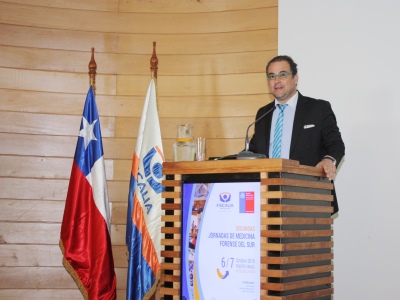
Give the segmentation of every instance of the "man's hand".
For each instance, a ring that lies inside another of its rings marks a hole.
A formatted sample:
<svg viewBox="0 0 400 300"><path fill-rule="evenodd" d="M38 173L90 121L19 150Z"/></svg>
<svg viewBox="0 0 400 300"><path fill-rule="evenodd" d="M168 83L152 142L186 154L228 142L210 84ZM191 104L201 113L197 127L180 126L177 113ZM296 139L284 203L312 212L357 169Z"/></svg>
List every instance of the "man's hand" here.
<svg viewBox="0 0 400 300"><path fill-rule="evenodd" d="M325 173L326 173L326 177L330 180L333 180L336 174L336 167L332 161L333 160L327 159L329 158L325 158L320 162L318 163L316 167L322 167Z"/></svg>

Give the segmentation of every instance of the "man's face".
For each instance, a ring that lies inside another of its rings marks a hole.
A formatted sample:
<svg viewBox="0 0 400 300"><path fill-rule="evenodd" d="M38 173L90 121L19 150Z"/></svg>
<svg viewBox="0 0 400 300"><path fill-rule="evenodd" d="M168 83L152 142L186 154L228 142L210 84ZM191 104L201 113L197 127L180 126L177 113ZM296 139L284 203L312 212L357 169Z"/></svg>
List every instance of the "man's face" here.
<svg viewBox="0 0 400 300"><path fill-rule="evenodd" d="M276 77L276 78L272 80L268 80L268 85L271 93L280 103L284 104L296 93L297 89L298 75L296 74L295 76L289 75L285 78L280 78ZM282 72L289 72L291 71L289 63L285 61L280 61L278 62L274 62L270 64L267 75L270 74L278 74Z"/></svg>

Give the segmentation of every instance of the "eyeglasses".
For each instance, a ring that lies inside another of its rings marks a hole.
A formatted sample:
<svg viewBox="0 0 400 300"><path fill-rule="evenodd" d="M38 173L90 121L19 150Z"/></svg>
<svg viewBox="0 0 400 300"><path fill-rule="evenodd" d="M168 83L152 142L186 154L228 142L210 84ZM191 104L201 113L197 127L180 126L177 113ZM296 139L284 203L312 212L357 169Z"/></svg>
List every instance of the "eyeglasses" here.
<svg viewBox="0 0 400 300"><path fill-rule="evenodd" d="M271 73L272 74L267 74L267 79L270 80L275 80L277 78L281 79L286 78L287 78L288 75L292 75L293 73L294 72L289 72L283 71L277 74Z"/></svg>

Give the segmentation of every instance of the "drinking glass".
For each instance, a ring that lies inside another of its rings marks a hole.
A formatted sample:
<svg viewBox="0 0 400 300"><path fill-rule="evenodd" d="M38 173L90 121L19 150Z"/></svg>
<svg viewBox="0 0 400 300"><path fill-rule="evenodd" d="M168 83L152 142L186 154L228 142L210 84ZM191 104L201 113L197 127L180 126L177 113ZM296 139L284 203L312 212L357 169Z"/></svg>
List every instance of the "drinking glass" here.
<svg viewBox="0 0 400 300"><path fill-rule="evenodd" d="M197 144L196 151L196 160L199 161L204 161L206 156L206 138L204 137L199 137L198 136L196 146Z"/></svg>

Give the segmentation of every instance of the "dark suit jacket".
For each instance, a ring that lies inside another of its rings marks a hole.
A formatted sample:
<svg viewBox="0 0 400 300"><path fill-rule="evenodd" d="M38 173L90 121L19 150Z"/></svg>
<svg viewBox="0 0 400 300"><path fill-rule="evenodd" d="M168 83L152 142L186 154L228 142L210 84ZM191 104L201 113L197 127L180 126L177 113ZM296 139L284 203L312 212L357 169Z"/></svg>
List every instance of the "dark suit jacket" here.
<svg viewBox="0 0 400 300"><path fill-rule="evenodd" d="M338 127L336 122L336 118L328 101L319 100L304 96L299 93L294 119L289 158L293 160L299 161L301 165L315 166L323 159L325 155L329 155L335 158L338 166L345 153L345 147ZM255 125L255 132L250 142L249 150L256 153L261 153L269 157L269 146L272 116L272 112L260 121ZM274 101L258 110L256 119L260 117L274 106ZM334 212L338 211L337 199L334 191Z"/></svg>

